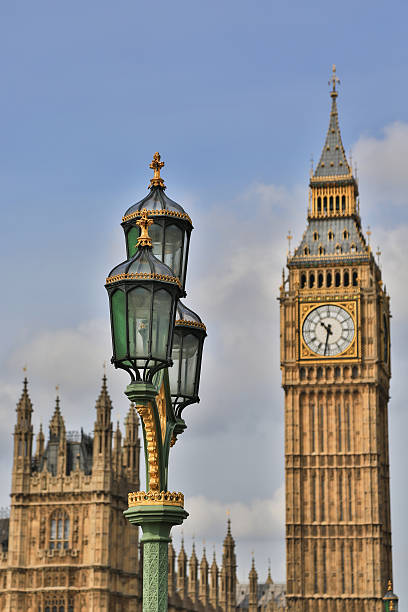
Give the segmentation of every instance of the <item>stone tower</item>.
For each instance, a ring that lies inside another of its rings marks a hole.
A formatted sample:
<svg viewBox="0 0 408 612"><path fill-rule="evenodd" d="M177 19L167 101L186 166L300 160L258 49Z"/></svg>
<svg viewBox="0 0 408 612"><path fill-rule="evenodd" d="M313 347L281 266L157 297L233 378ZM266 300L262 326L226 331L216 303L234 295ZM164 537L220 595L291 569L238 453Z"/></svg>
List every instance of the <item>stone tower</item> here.
<svg viewBox="0 0 408 612"><path fill-rule="evenodd" d="M227 528L227 532L223 544L223 548L222 565L220 574L221 588L219 604L222 609L226 612L231 612L236 610L236 588L237 582L236 573L237 563L236 565L235 542L231 532L231 521L228 517Z"/></svg>
<svg viewBox="0 0 408 612"><path fill-rule="evenodd" d="M67 432L58 396L49 428L49 438L46 445L41 427L37 438L35 455L32 454L33 429L31 424L32 404L28 392L27 379L24 380L22 396L17 405L17 417L14 434L14 449L8 551L2 553L0 560L0 609L9 612L50 612L54 610L61 612L134 612L140 609L140 592L138 564L138 531L124 519L123 512L127 507L127 493L139 488L138 476L139 454L138 421L131 406L126 422L125 444L121 448L121 435L118 427L115 433L114 454L112 448L111 402L104 376L100 394L96 403L96 419L93 437L80 432Z"/></svg>
<svg viewBox="0 0 408 612"><path fill-rule="evenodd" d="M329 127L320 160L310 179L310 194L307 227L300 244L287 259L288 274L280 289L281 321L281 358L282 380L285 396L285 467L286 489L287 593L288 612L380 612L383 608L382 598L388 580L392 578L387 407L390 381L389 299L381 279L381 273L361 228L357 181L345 154L339 128L337 105L337 78L333 68Z"/></svg>

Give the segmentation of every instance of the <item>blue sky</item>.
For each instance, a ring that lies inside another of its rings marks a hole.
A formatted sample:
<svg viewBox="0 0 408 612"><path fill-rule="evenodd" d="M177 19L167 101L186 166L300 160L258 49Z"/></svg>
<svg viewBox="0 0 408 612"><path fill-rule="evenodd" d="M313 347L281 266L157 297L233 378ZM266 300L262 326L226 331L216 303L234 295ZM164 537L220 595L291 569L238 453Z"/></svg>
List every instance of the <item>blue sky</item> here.
<svg viewBox="0 0 408 612"><path fill-rule="evenodd" d="M188 281L188 304L199 312L209 327L200 404L186 415L190 427L175 448L173 471L176 489L185 491L195 511L185 532L219 543L224 530L224 510L230 506L238 542L239 578L243 580L249 568L249 551L254 547L261 576L271 556L273 577L283 580L283 398L279 384L277 293L286 252L285 237L290 226L298 243L305 225L310 156L319 157L329 117L328 79L334 62L341 80L339 106L343 142L359 166L363 226L371 225L373 244L381 243L384 278L391 294L393 317L393 372L390 428L394 551L396 589L406 600L408 593L403 578L408 573L405 465L408 459L404 435L408 422L405 412L406 339L408 327L406 284L408 178L405 165L408 157L407 5L403 2L274 2L270 0L207 2L50 2L3 2L0 6L0 69L3 83L0 99L0 198L2 282L0 367L1 471L8 476L11 458L10 433L14 407L20 393L21 367L27 363L35 409L35 424L47 423L52 413L55 384L61 385L61 402L68 429L92 426L103 361L110 358L106 294L103 285L106 273L125 256L120 220L128 205L144 196L151 174L148 165L156 149L163 155L168 194L185 206L194 223ZM127 380L112 369L108 374L117 417L123 419L127 403L121 391ZM253 518L262 516L270 526L266 534L257 533ZM247 359L244 349L250 344L260 357ZM209 506L218 508L219 523L209 512ZM2 489L7 492L10 480L4 476ZM3 493L0 504L8 505L7 493Z"/></svg>

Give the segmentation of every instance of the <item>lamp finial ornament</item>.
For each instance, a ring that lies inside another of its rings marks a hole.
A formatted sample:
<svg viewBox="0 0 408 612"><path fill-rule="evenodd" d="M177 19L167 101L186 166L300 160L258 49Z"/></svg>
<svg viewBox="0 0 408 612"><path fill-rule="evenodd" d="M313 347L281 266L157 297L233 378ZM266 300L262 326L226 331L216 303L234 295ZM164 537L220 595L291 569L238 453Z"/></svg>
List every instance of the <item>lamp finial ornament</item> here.
<svg viewBox="0 0 408 612"><path fill-rule="evenodd" d="M388 592L392 592L393 588L392 580L390 578L388 581Z"/></svg>
<svg viewBox="0 0 408 612"><path fill-rule="evenodd" d="M153 159L149 166L154 172L154 176L150 181L149 188L158 187L165 189L164 181L160 174L161 170L165 164L165 163L161 161L161 157L158 151L153 155Z"/></svg>
<svg viewBox="0 0 408 612"><path fill-rule="evenodd" d="M336 85L340 84L340 79L337 77L336 72L336 66L337 65L333 64L332 69L332 76L329 81L329 85L332 85L332 89L330 93L331 97L335 98L336 97L338 96L338 93L336 89Z"/></svg>
<svg viewBox="0 0 408 612"><path fill-rule="evenodd" d="M153 219L148 219L148 213L147 209L143 209L141 218L135 223L140 227L141 231L140 235L137 242L137 246L143 247L147 246L152 248L152 241L149 235L148 230L149 226L153 223Z"/></svg>

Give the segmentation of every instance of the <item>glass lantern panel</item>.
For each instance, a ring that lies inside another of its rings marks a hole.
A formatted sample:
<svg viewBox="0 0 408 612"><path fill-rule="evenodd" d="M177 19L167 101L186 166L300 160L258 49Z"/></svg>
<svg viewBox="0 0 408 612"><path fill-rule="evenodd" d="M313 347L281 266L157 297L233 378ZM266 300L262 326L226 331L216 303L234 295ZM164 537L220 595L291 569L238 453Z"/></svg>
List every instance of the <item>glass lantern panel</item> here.
<svg viewBox="0 0 408 612"><path fill-rule="evenodd" d="M196 376L199 341L197 337L191 334L187 334L183 339L182 350L182 358L180 374L180 394L186 396L194 396L194 385Z"/></svg>
<svg viewBox="0 0 408 612"><path fill-rule="evenodd" d="M148 289L141 287L137 287L128 293L128 317L129 333L129 351L131 358L140 357L149 355L150 326L151 294Z"/></svg>
<svg viewBox="0 0 408 612"><path fill-rule="evenodd" d="M163 360L167 359L167 348L169 336L170 319L173 299L170 293L164 289L161 289L155 292L154 297L152 336L152 357Z"/></svg>
<svg viewBox="0 0 408 612"><path fill-rule="evenodd" d="M169 376L170 390L171 394L175 396L180 395L179 388L179 374L181 355L182 341L181 334L177 330L176 326L173 337L172 354L173 366L168 369Z"/></svg>
<svg viewBox="0 0 408 612"><path fill-rule="evenodd" d="M114 345L115 355L117 359L123 359L126 355L126 305L125 307L126 297L124 292L120 290L116 290L113 294L111 299L111 303L113 326Z"/></svg>
<svg viewBox="0 0 408 612"><path fill-rule="evenodd" d="M127 239L128 254L128 258L129 258L133 257L137 250L137 242L139 235L139 228L133 226L128 232L126 237Z"/></svg>
<svg viewBox="0 0 408 612"><path fill-rule="evenodd" d="M152 240L153 254L161 261L163 261L163 226L156 223L153 223L149 229L149 234Z"/></svg>
<svg viewBox="0 0 408 612"><path fill-rule="evenodd" d="M169 266L177 277L181 278L182 268L182 255L183 233L179 227L175 225L169 225L166 229L165 235L164 256L164 263Z"/></svg>

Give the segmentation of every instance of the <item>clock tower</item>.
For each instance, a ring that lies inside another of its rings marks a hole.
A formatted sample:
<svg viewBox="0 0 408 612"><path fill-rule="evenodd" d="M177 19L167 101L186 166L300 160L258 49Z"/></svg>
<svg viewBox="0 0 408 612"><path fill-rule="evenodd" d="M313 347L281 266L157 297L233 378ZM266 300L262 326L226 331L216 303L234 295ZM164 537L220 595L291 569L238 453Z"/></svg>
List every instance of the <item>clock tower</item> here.
<svg viewBox="0 0 408 612"><path fill-rule="evenodd" d="M328 132L319 163L311 177L307 226L300 244L287 258L288 275L280 287L281 323L281 358L282 380L285 396L285 439L287 602L288 612L382 612L384 590L392 575L388 435L388 409L390 371L389 298L381 279L381 272L361 228L357 182L344 151L339 127L337 105L337 78L334 67L331 82L331 108Z"/></svg>

